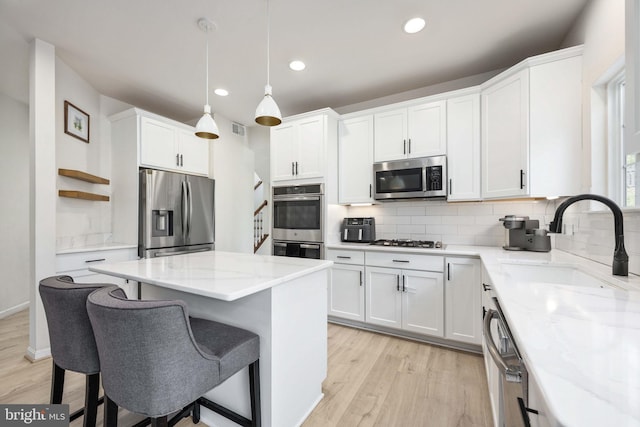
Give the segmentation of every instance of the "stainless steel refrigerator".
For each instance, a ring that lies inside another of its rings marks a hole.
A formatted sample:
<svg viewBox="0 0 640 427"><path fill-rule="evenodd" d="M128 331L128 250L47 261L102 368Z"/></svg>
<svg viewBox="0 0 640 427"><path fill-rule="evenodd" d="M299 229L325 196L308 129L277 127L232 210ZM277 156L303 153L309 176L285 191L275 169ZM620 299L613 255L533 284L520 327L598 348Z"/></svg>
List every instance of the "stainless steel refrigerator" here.
<svg viewBox="0 0 640 427"><path fill-rule="evenodd" d="M210 250L214 250L214 180L203 177L149 169L140 170L139 191L139 243L138 248L139 256L145 258L172 255Z"/></svg>

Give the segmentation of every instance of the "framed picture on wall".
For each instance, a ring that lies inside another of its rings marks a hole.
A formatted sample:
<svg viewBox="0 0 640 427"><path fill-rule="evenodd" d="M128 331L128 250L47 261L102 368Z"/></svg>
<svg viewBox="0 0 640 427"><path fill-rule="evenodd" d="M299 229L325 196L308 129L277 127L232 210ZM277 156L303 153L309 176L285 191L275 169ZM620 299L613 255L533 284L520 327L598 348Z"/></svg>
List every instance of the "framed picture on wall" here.
<svg viewBox="0 0 640 427"><path fill-rule="evenodd" d="M64 132L87 143L89 143L90 116L66 100L64 102Z"/></svg>

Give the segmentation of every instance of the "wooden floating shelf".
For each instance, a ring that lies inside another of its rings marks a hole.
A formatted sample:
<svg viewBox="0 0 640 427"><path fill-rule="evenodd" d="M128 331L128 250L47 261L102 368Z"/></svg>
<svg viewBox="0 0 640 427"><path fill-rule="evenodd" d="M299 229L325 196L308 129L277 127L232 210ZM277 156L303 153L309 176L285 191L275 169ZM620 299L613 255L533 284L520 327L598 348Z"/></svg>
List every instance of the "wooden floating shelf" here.
<svg viewBox="0 0 640 427"><path fill-rule="evenodd" d="M59 175L68 177L88 182L98 184L104 184L106 185L110 184L110 180L84 172L76 170L59 168L58 173Z"/></svg>
<svg viewBox="0 0 640 427"><path fill-rule="evenodd" d="M109 196L102 195L80 191L63 190L59 190L59 196L62 197L81 199L87 200L98 201L108 201L110 200Z"/></svg>

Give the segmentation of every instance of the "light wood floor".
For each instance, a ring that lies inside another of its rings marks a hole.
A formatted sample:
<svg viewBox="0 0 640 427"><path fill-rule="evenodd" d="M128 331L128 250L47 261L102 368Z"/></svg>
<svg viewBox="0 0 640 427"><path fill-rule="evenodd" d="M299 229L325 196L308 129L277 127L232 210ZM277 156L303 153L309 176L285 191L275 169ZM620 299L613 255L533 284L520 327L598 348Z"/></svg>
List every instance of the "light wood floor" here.
<svg viewBox="0 0 640 427"><path fill-rule="evenodd" d="M323 385L325 396L302 427L359 426L410 427L491 426L492 422L483 362L480 356L336 325L328 324L328 376ZM0 320L0 403L45 403L49 401L51 371L51 358L33 363L23 358L28 344L28 310ZM64 402L69 403L72 412L84 403L84 375L66 373ZM119 425L127 426L139 421L140 417L120 410ZM192 425L190 419L184 419L178 425L184 427ZM70 424L74 427L82 426L82 417ZM98 414L98 427L102 426L102 408Z"/></svg>

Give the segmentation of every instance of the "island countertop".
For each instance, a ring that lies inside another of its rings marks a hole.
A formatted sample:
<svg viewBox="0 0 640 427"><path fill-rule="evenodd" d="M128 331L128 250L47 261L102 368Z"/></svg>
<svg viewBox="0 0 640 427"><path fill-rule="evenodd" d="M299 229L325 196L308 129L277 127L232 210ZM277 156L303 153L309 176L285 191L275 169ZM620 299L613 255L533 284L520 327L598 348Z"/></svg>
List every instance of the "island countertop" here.
<svg viewBox="0 0 640 427"><path fill-rule="evenodd" d="M313 272L328 268L332 265L333 261L259 255L216 251L208 251L189 254L145 259L93 266L90 270L96 272L159 286L226 301L232 301L278 285Z"/></svg>

